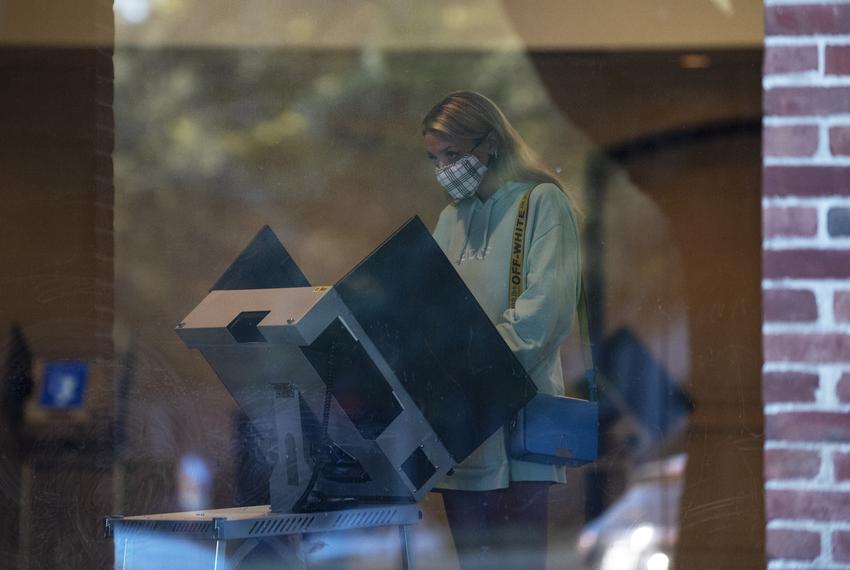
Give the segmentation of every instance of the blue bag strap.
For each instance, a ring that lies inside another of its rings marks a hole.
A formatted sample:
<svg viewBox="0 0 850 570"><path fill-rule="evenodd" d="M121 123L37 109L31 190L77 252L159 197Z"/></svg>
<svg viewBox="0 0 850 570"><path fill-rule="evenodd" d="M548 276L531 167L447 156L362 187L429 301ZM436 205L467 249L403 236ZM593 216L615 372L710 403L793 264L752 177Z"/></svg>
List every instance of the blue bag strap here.
<svg viewBox="0 0 850 570"><path fill-rule="evenodd" d="M593 360L593 355L589 332L587 300L584 286L582 278L580 285L580 293L577 308L582 347L583 358L585 367L584 375L588 386L588 399L591 401L597 401L598 396L597 377L597 372Z"/></svg>

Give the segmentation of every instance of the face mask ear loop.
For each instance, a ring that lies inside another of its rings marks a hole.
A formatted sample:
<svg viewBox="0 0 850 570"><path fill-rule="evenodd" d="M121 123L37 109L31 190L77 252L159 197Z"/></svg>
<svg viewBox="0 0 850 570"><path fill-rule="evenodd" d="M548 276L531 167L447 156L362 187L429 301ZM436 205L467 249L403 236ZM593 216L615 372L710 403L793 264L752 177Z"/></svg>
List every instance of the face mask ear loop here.
<svg viewBox="0 0 850 570"><path fill-rule="evenodd" d="M498 149L495 145L495 140L491 139L491 134L492 136L494 131L491 130L482 140L482 141L490 139L491 144L493 144L494 148L488 155L489 158L487 166L489 169L492 165L493 161L498 160Z"/></svg>

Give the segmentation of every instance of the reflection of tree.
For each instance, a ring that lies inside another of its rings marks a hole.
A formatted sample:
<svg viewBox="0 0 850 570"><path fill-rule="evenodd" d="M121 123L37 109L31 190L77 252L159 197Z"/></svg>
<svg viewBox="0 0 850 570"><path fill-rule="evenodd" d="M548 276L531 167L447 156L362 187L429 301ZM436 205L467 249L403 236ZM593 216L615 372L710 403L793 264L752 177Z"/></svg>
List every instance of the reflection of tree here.
<svg viewBox="0 0 850 570"><path fill-rule="evenodd" d="M454 88L479 88L504 104L532 139L554 139L552 131L563 125L552 124L551 111L520 54L506 55L467 54L448 56L440 54L386 54L368 50L361 54L314 52L158 52L130 50L117 53L118 80L119 152L116 157L128 191L147 189L177 179L184 183L204 183L206 188L225 192L240 184L260 191L285 190L287 195L316 194L329 172L353 169L352 157L369 158L395 151L404 164L420 170L420 161L406 160L401 151L418 144L418 118L440 95ZM282 181L294 176L302 183L282 186ZM146 172L144 178L130 176L139 170Z"/></svg>
<svg viewBox="0 0 850 570"><path fill-rule="evenodd" d="M117 35L124 44L160 47L165 45L184 47L207 45L238 47L248 45L265 47L350 49L371 46L386 50L413 49L501 49L522 47L519 39L513 31L511 19L505 15L504 0L432 0L428 2L381 0L354 2L343 0L254 0L238 3L227 0L131 0L148 5L142 23L124 17L132 15L118 3Z"/></svg>
<svg viewBox="0 0 850 570"><path fill-rule="evenodd" d="M317 230L325 225L349 227L356 210L359 224L389 231L401 220L391 211L435 213L441 198L419 147L418 123L422 114L441 94L458 87L476 88L501 101L539 148L564 148L564 124L550 119L554 114L522 54L387 54L380 52L168 52L131 50L118 53L118 146L115 171L121 189L130 199L140 192L154 192L159 212L170 212L185 225L204 215L204 207L187 217L185 209L195 201L177 197L202 195L205 204L238 199L246 209L257 208L266 214L265 221L308 226ZM205 219L196 230L216 240Z"/></svg>

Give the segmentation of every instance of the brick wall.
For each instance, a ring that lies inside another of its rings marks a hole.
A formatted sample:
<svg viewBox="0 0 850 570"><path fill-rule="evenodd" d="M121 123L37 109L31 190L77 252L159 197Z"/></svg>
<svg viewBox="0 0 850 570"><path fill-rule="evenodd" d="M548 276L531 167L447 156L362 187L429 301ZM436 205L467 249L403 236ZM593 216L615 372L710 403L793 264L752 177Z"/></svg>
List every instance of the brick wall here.
<svg viewBox="0 0 850 570"><path fill-rule="evenodd" d="M766 434L765 453L767 552L770 569L850 568L850 1L766 0L764 81L763 274L764 343L763 389Z"/></svg>

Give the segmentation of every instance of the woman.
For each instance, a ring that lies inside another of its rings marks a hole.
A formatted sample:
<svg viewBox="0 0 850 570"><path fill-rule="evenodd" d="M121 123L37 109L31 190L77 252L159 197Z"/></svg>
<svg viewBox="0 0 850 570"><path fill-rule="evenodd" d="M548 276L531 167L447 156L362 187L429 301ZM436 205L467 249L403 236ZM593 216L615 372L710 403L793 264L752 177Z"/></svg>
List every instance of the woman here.
<svg viewBox="0 0 850 570"><path fill-rule="evenodd" d="M534 158L527 145L492 100L473 92L454 92L445 97L426 116L421 124L427 156L435 163L437 180L454 200L440 215L433 235L506 342L520 360L541 393L564 394L559 347L570 333L580 288L580 258L578 225L572 199L565 193L557 179ZM545 568L549 485L566 482L564 468L510 459L504 430L499 430L469 457L439 486L462 568ZM509 305L509 268L517 213L524 195L530 191L523 269L524 288L511 309Z"/></svg>

